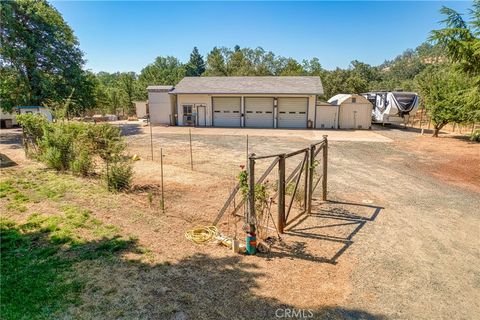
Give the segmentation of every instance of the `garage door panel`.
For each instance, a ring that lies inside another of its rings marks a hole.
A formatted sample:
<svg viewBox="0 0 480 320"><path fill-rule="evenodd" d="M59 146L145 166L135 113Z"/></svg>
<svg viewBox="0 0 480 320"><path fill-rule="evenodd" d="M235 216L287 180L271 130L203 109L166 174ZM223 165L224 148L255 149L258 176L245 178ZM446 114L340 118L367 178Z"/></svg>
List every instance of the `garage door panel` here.
<svg viewBox="0 0 480 320"><path fill-rule="evenodd" d="M240 109L241 101L239 97L213 97L214 121L214 126L235 127L240 127Z"/></svg>
<svg viewBox="0 0 480 320"><path fill-rule="evenodd" d="M274 98L263 98L257 97L255 98L245 98L245 127L273 127L273 114Z"/></svg>
<svg viewBox="0 0 480 320"><path fill-rule="evenodd" d="M278 98L278 128L306 128L307 124L307 118L308 98Z"/></svg>

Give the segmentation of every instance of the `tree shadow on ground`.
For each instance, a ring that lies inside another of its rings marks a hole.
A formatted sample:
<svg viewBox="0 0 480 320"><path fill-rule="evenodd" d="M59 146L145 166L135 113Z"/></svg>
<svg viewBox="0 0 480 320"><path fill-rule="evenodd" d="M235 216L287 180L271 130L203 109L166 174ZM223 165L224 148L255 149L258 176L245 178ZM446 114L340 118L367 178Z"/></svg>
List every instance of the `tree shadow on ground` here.
<svg viewBox="0 0 480 320"><path fill-rule="evenodd" d="M321 205L313 207L312 214L304 214L287 228L284 237L287 241L282 241L274 244L272 252L266 255L267 258L291 258L300 259L323 263L337 264L338 260L354 242L353 237L365 226L367 222L373 222L384 207L367 204L331 200ZM309 247L313 247L315 241L329 243L333 250L325 250L325 252L320 252L321 255L310 252ZM323 256L330 253L330 255Z"/></svg>
<svg viewBox="0 0 480 320"><path fill-rule="evenodd" d="M14 149L22 148L22 131L18 129L14 130L10 129L5 132L1 132L0 139L0 143L3 145L9 145L9 148Z"/></svg>
<svg viewBox="0 0 480 320"><path fill-rule="evenodd" d="M7 155L0 153L0 168L5 168L12 167L18 165L18 164L7 156Z"/></svg>
<svg viewBox="0 0 480 320"><path fill-rule="evenodd" d="M386 319L385 316L372 314L366 311L333 306L309 309L282 302L273 298L259 295L255 292L265 275L255 262L247 262L240 256L213 257L206 254L195 254L173 263L149 263L139 259L126 258L130 255L145 252L135 240L124 240L114 237L67 246L68 239L53 239L48 228L41 231L29 232L24 228L9 224L2 226L2 296L1 319L13 319L21 317L36 318L168 319L278 319L285 318L310 319Z"/></svg>
<svg viewBox="0 0 480 320"><path fill-rule="evenodd" d="M123 136L127 136L136 135L142 133L142 126L140 123L136 122L133 122L129 123L124 123L112 124L115 126L119 127L121 131L121 135Z"/></svg>
<svg viewBox="0 0 480 320"><path fill-rule="evenodd" d="M384 130L384 131L399 130L414 133L419 133L419 135L422 131L422 129L424 130L424 134L428 135L429 134L433 134L434 130L432 129L428 129L427 125L426 127L420 128L410 126L406 126L406 127L402 124L384 124L386 125L378 124L372 124L372 129L381 131Z"/></svg>

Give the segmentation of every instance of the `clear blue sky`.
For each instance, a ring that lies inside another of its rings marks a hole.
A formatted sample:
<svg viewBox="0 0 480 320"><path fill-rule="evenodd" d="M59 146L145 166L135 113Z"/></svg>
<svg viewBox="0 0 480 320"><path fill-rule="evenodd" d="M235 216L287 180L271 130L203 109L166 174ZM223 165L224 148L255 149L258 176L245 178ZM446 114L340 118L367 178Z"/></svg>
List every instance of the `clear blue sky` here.
<svg viewBox="0 0 480 320"><path fill-rule="evenodd" d="M414 48L427 39L430 30L440 27L439 22L443 18L438 11L443 4L464 13L471 6L471 2L359 2L166 2L55 2L54 5L73 29L85 54L87 61L86 67L94 71L139 71L158 56L172 55L186 62L193 47L197 46L202 54L206 55L214 46L232 47L237 44L243 47L261 47L276 54L301 60L318 57L323 67L330 69L337 67L345 68L354 59L374 65L380 64L386 59L391 59L408 48Z"/></svg>

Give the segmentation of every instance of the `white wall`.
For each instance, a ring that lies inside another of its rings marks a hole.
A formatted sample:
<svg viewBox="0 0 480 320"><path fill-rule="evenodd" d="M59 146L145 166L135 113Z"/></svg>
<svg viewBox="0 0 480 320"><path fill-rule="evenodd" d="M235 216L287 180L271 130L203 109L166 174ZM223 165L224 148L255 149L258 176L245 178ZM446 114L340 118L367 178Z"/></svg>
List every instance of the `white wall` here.
<svg viewBox="0 0 480 320"><path fill-rule="evenodd" d="M183 125L183 105L193 105L195 108L195 105L206 105L206 126L212 126L212 113L211 96L204 94L177 94L178 118L178 125ZM192 111L195 112L196 110Z"/></svg>
<svg viewBox="0 0 480 320"><path fill-rule="evenodd" d="M148 106L150 114L151 122L154 124L170 124L170 118L173 117L173 98L168 92L150 91L148 93Z"/></svg>
<svg viewBox="0 0 480 320"><path fill-rule="evenodd" d="M0 107L0 120L12 120L12 125L17 125L15 114L16 113L9 113L3 112L3 111Z"/></svg>
<svg viewBox="0 0 480 320"><path fill-rule="evenodd" d="M327 104L322 104L317 106L315 126L316 129L338 129L338 106Z"/></svg>
<svg viewBox="0 0 480 320"><path fill-rule="evenodd" d="M147 114L147 102L145 101L134 101L135 106L136 110L136 115L138 119L145 117Z"/></svg>

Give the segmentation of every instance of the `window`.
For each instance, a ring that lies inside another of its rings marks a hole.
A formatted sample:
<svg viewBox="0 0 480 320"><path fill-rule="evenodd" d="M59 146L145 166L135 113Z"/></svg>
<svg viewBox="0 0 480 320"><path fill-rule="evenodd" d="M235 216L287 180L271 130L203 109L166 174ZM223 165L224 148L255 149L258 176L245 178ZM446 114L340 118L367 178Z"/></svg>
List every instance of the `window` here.
<svg viewBox="0 0 480 320"><path fill-rule="evenodd" d="M352 103L356 103L356 97L352 97Z"/></svg>
<svg viewBox="0 0 480 320"><path fill-rule="evenodd" d="M192 105L183 105L183 113L185 116L192 115Z"/></svg>

